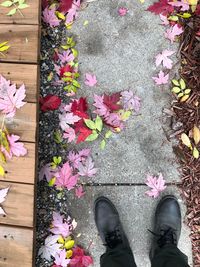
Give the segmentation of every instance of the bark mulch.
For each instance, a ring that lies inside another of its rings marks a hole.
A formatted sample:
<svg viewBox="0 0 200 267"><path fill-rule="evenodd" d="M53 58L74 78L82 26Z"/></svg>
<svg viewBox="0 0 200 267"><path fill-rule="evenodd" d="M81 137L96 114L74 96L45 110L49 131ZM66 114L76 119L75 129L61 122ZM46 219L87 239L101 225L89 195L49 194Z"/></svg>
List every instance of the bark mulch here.
<svg viewBox="0 0 200 267"><path fill-rule="evenodd" d="M180 127L177 131L177 135L175 134L179 142L178 146L174 147L174 152L178 157L180 164L180 169L182 180L180 187L187 206L187 214L186 221L191 230L191 237L193 249L193 262L195 267L200 267L200 158L194 159L191 152L187 147L183 145L180 139L180 133L186 133L190 138L194 124L200 129L200 15L196 15L184 21L184 32L181 38L180 47L181 62L180 75L185 81L188 88L193 89L190 97L186 102L182 103L175 101L172 102L173 115L176 122ZM200 152L200 143L197 147Z"/></svg>

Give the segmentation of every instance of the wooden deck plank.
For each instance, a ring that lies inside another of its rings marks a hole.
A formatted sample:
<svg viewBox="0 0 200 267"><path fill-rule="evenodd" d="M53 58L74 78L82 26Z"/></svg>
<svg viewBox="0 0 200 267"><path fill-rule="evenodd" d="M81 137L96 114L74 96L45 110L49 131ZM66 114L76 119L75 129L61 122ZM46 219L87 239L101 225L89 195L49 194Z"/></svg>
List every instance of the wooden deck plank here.
<svg viewBox="0 0 200 267"><path fill-rule="evenodd" d="M20 64L6 63L0 63L0 75L3 75L6 79L11 80L11 83L16 83L18 87L24 83L26 88L26 96L25 100L28 102L33 102L33 103L37 102L37 96L38 88L37 90L38 72L39 66L35 65Z"/></svg>
<svg viewBox="0 0 200 267"><path fill-rule="evenodd" d="M8 182L14 182L23 183L34 184L35 182L35 166L36 162L35 155L35 144L33 143L26 143L24 144L28 151L27 155L23 157L15 157L5 163L4 168L6 173L4 177L0 176L0 180Z"/></svg>
<svg viewBox="0 0 200 267"><path fill-rule="evenodd" d="M0 42L9 41L10 48L9 49L5 57L0 56L0 61L13 62L17 62L36 63L38 62L38 58L39 36L39 26L35 25L15 25L15 26L7 24L1 24L0 27Z"/></svg>
<svg viewBox="0 0 200 267"><path fill-rule="evenodd" d="M0 189L10 186L10 189L6 198L5 202L3 202L2 206L5 212L6 212L6 216L0 216L0 224L13 225L23 226L28 227L33 227L34 217L33 210L34 212L34 185L19 184L15 183L7 182L0 181ZM22 167L22 174L23 172L23 165Z"/></svg>
<svg viewBox="0 0 200 267"><path fill-rule="evenodd" d="M32 255L33 245L33 230L16 228L15 227L1 226L0 227L0 266L3 267L18 267L16 266L32 267L33 253Z"/></svg>
<svg viewBox="0 0 200 267"><path fill-rule="evenodd" d="M20 11L23 13L23 17L18 11L15 15L11 16L7 16L6 14L13 8L8 8L1 6L0 9L0 23L15 24L39 24L40 3L40 0L26 0L26 3L30 6ZM2 0L0 1L2 4L3 0Z"/></svg>
<svg viewBox="0 0 200 267"><path fill-rule="evenodd" d="M23 107L18 110L17 110L16 114L14 118L6 118L5 120L5 124L7 127L9 132L20 136L20 140L28 142L35 142L36 136L36 117L37 105L34 103L28 103L23 106ZM2 114L0 117L0 123L2 122L3 118Z"/></svg>

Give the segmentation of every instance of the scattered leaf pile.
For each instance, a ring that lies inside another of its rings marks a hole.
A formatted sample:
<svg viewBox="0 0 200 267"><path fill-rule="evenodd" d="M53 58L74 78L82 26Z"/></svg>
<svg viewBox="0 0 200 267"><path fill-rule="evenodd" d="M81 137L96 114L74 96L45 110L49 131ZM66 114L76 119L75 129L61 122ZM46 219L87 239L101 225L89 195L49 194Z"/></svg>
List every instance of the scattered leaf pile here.
<svg viewBox="0 0 200 267"><path fill-rule="evenodd" d="M54 265L51 267L65 267L70 265L70 267L87 267L94 263L91 257L86 255L83 249L75 244L75 240L73 238L73 232L77 225L76 221L71 219L70 217L66 218L62 215L54 211L53 216L53 220L49 230L50 234L46 238L44 244L39 251L39 255L46 260L51 261L52 256L54 259Z"/></svg>
<svg viewBox="0 0 200 267"><path fill-rule="evenodd" d="M5 173L4 166L8 159L9 160L14 156L24 156L27 154L27 150L22 142L18 142L20 138L19 136L9 133L6 127L5 123L5 119L8 118L11 120L15 115L17 110L27 103L23 101L25 97L25 86L23 85L17 89L16 84L11 84L9 80L7 80L2 76L0 74L0 110L3 115L0 131L0 176L4 176Z"/></svg>

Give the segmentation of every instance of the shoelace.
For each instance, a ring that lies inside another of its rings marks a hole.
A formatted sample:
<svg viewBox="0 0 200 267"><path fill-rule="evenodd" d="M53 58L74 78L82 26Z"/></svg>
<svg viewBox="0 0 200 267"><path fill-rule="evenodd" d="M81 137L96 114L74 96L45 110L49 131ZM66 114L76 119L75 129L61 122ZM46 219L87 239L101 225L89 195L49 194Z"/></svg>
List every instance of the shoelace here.
<svg viewBox="0 0 200 267"><path fill-rule="evenodd" d="M149 232L153 234L153 235L158 237L157 244L158 242L159 247L162 247L167 244L172 244L177 245L177 241L176 237L175 230L174 230L171 228L170 228L166 230L162 230L161 228L161 234L157 234L148 229Z"/></svg>
<svg viewBox="0 0 200 267"><path fill-rule="evenodd" d="M118 244L122 243L122 239L121 236L120 231L121 230L117 229L113 231L109 233L108 232L105 238L106 244L104 245L110 247L108 248L113 248L117 246Z"/></svg>

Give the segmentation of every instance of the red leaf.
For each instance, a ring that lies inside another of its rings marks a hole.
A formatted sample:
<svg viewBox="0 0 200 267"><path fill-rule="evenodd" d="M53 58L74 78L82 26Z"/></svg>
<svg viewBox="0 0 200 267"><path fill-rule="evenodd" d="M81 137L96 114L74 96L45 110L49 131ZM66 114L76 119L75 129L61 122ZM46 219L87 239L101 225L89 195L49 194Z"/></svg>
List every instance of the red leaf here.
<svg viewBox="0 0 200 267"><path fill-rule="evenodd" d="M90 129L86 127L81 127L83 128L79 128L79 134L76 142L77 144L81 142L85 141L85 140L88 136L92 134L92 130L90 130Z"/></svg>
<svg viewBox="0 0 200 267"><path fill-rule="evenodd" d="M48 8L49 2L48 0L42 0L42 9L45 9L47 6Z"/></svg>
<svg viewBox="0 0 200 267"><path fill-rule="evenodd" d="M195 12L195 13L197 16L200 15L200 4L198 4L196 9Z"/></svg>
<svg viewBox="0 0 200 267"><path fill-rule="evenodd" d="M73 67L69 66L71 65L67 65L65 66L60 68L60 76L63 77L65 72L71 72L72 74L73 70Z"/></svg>
<svg viewBox="0 0 200 267"><path fill-rule="evenodd" d="M88 107L87 101L86 98L81 97L79 100L74 100L72 103L71 110L75 116L76 115L79 116L79 117L87 119L89 117L87 113Z"/></svg>
<svg viewBox="0 0 200 267"><path fill-rule="evenodd" d="M58 10L63 13L66 14L68 11L72 6L73 0L60 0L59 10L58 8Z"/></svg>
<svg viewBox="0 0 200 267"><path fill-rule="evenodd" d="M41 105L41 110L44 112L51 110L57 110L61 103L61 99L58 96L49 94L50 95L48 95L44 97L40 97L39 101Z"/></svg>
<svg viewBox="0 0 200 267"><path fill-rule="evenodd" d="M174 7L168 4L169 1L167 0L159 0L159 1L150 6L147 10L154 13L159 15L160 14L167 15L173 12L174 11Z"/></svg>
<svg viewBox="0 0 200 267"><path fill-rule="evenodd" d="M55 62L59 59L58 54L58 52L56 50L53 55L53 61Z"/></svg>
<svg viewBox="0 0 200 267"><path fill-rule="evenodd" d="M115 93L110 96L105 94L104 95L104 101L103 101L105 105L109 107L111 111L116 111L122 108L122 106L118 104L117 104L120 100L120 93Z"/></svg>

